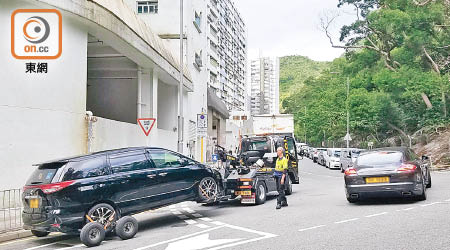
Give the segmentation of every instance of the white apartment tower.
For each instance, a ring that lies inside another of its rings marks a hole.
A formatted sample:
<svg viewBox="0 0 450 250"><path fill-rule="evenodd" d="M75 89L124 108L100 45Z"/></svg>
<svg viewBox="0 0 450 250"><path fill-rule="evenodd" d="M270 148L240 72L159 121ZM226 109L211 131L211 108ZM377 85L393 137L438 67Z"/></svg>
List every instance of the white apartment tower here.
<svg viewBox="0 0 450 250"><path fill-rule="evenodd" d="M250 109L252 115L269 114L279 114L279 58L262 57L255 60L251 60L250 70L251 86Z"/></svg>
<svg viewBox="0 0 450 250"><path fill-rule="evenodd" d="M213 37L217 34L219 40L217 48L219 59L219 71L217 76L219 81L216 85L211 85L215 90L217 95L226 103L228 110L233 111L245 111L246 93L247 45L247 41L246 28L243 20L231 0L209 0L208 5L212 15L218 11L217 19L210 20L210 25L211 33ZM211 77L215 78L212 73Z"/></svg>

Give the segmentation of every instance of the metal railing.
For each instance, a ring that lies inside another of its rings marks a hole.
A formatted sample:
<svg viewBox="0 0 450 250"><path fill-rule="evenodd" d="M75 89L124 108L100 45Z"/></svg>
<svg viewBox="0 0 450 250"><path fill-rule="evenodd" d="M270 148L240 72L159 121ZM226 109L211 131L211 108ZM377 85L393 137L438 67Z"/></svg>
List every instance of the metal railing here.
<svg viewBox="0 0 450 250"><path fill-rule="evenodd" d="M21 229L23 224L22 223L22 218L21 214L23 209L21 200L22 190L20 189L11 189L9 190L4 190L0 191L0 234Z"/></svg>

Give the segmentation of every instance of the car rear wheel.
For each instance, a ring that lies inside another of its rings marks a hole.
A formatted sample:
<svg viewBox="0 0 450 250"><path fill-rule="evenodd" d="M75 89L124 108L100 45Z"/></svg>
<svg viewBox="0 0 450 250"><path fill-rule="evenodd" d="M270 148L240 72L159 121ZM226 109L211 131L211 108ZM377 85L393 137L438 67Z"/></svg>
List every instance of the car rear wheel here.
<svg viewBox="0 0 450 250"><path fill-rule="evenodd" d="M257 205L264 204L266 200L267 196L266 195L266 189L264 184L260 182L257 183L255 198L255 202Z"/></svg>
<svg viewBox="0 0 450 250"><path fill-rule="evenodd" d="M344 169L342 163L340 167L341 173L344 173Z"/></svg>
<svg viewBox="0 0 450 250"><path fill-rule="evenodd" d="M118 215L115 210L111 205L105 203L101 203L96 205L89 210L87 214L89 217L86 222L88 223L94 221L92 222L97 222L101 224L104 228L106 227L105 231L108 233L112 231L118 218Z"/></svg>
<svg viewBox="0 0 450 250"><path fill-rule="evenodd" d="M45 236L49 235L50 232L41 231L31 230L31 232L34 236L39 237L47 237Z"/></svg>
<svg viewBox="0 0 450 250"><path fill-rule="evenodd" d="M430 171L428 168L428 181L426 186L427 188L431 188L432 187L432 183Z"/></svg>
<svg viewBox="0 0 450 250"><path fill-rule="evenodd" d="M290 178L287 178L288 180L287 186L285 192L286 195L291 195L293 191L292 184L292 182Z"/></svg>
<svg viewBox="0 0 450 250"><path fill-rule="evenodd" d="M215 202L218 194L218 186L215 180L211 177L204 177L200 182L198 186L198 197L200 201L200 202L204 202L209 203Z"/></svg>

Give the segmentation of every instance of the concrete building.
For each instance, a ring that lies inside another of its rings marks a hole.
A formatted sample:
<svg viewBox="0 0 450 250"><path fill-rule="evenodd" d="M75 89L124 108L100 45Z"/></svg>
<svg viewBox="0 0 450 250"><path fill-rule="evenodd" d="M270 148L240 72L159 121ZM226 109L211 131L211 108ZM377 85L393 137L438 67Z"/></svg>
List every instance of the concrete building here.
<svg viewBox="0 0 450 250"><path fill-rule="evenodd" d="M0 40L1 71L0 100L0 168L6 173L0 176L0 189L21 188L33 170L32 164L59 158L108 149L135 146L157 146L177 150L177 101L180 63L166 43L153 33L152 29L122 1L90 0L20 0L14 1L0 0L0 28L0 33L8 37ZM62 15L62 52L59 58L50 60L42 59L16 59L11 52L11 17L16 9L58 9ZM196 88L193 78L185 67L183 94L184 98L184 114L199 113L206 108L206 95L194 93ZM156 123L147 138L137 123L136 118L156 117ZM31 63L47 63L47 73L26 73L26 64ZM189 129L190 117L185 122L185 132ZM189 140L185 137L185 152L187 152Z"/></svg>
<svg viewBox="0 0 450 250"><path fill-rule="evenodd" d="M279 58L262 57L255 60L251 60L250 69L251 92L250 107L251 113L252 115L271 114L279 114Z"/></svg>
<svg viewBox="0 0 450 250"><path fill-rule="evenodd" d="M229 111L244 111L245 107L247 66L247 33L245 24L238 11L231 0L210 0L210 10L218 11L217 29L219 37L218 51L219 57L219 83L217 88L215 88L216 92L225 102ZM214 33L214 27L212 24L211 29Z"/></svg>
<svg viewBox="0 0 450 250"><path fill-rule="evenodd" d="M229 116L228 111L235 109L243 110L245 105L246 45L246 34L244 24L233 4L228 0L185 0L183 5L184 11L184 34L185 60L190 71L194 85L194 91L189 95L198 102L191 104L207 113L209 122L208 135L205 139L206 159L209 160L215 144L225 146L227 143L225 135L225 121ZM167 45L173 53L179 53L179 30L180 0L150 1L126 0L127 5L134 9L136 14L150 26ZM191 147L199 144L200 139L193 134L196 128L191 128L187 131L189 139L189 154L198 155L198 147ZM184 119L189 119L189 126L195 126L196 113L191 113ZM225 109L221 103L225 103Z"/></svg>

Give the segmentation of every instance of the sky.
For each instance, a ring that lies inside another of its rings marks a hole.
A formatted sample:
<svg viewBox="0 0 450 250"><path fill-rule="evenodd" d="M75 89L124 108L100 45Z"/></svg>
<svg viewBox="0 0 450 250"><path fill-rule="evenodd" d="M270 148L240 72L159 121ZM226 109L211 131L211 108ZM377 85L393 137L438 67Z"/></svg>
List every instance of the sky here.
<svg viewBox="0 0 450 250"><path fill-rule="evenodd" d="M248 53L249 59L257 58L260 54L263 56L274 56L299 55L306 56L317 61L330 61L342 55L344 51L341 49L332 48L324 32L320 30L320 16L324 11L329 12L335 12L339 11L340 15L336 20L333 30L334 43L338 42L340 27L345 24L350 24L355 18L353 9L349 6L345 8L337 8L338 0L233 0L247 27L248 37Z"/></svg>

